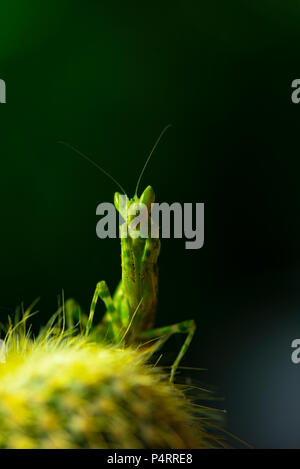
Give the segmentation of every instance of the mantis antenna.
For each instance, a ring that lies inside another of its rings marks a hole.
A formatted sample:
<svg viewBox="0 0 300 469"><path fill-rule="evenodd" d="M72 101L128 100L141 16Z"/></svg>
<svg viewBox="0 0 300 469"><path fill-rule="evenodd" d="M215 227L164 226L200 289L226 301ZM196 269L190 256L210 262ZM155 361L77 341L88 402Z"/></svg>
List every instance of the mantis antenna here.
<svg viewBox="0 0 300 469"><path fill-rule="evenodd" d="M85 159L103 173L117 185L117 186L126 196L128 199L126 192L119 182L109 173L103 168L99 165L93 160L69 143L62 141L57 142L64 145L72 150L78 154ZM136 197L142 177L149 162L157 146L165 132L171 127L171 123L170 125L165 126L156 141L146 161L138 179L135 192Z"/></svg>
<svg viewBox="0 0 300 469"><path fill-rule="evenodd" d="M162 137L167 130L171 127L171 124L166 125L164 128L157 139L147 159L141 172L137 183L135 192L135 196L137 196L138 189L143 175L146 168L148 164L150 159Z"/></svg>
<svg viewBox="0 0 300 469"><path fill-rule="evenodd" d="M115 183L118 187L126 196L128 199L126 192L119 182L109 173L89 157L77 149L69 143L64 141L60 141L57 143L62 144L71 149L85 159L103 173Z"/></svg>

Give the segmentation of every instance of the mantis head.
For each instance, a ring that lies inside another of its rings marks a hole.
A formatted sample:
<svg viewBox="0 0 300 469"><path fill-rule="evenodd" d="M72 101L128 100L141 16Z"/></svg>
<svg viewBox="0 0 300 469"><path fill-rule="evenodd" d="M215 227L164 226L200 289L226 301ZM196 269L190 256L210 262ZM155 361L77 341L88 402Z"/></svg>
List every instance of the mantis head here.
<svg viewBox="0 0 300 469"><path fill-rule="evenodd" d="M153 188L148 185L139 198L136 194L131 200L125 195L121 194L117 191L114 195L114 204L116 208L125 220L126 219L126 215L129 211L130 214L130 209L136 207L140 204L147 206L148 215L151 211L151 205L155 200L155 194Z"/></svg>

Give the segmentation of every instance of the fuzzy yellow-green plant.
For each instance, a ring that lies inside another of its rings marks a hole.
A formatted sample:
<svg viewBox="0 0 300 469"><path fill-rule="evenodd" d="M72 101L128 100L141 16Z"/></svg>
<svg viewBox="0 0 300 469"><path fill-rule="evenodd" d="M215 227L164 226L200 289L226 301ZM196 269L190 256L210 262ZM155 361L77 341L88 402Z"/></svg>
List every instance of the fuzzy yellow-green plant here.
<svg viewBox="0 0 300 469"><path fill-rule="evenodd" d="M150 448L205 448L219 446L221 444L209 431L212 416L208 410L204 415L186 397L180 389L168 381L168 377L158 368L148 363L149 352L126 347L114 347L93 342L80 333L64 329L62 321L54 326L52 320L35 339L26 330L26 322L30 313L26 313L21 321L15 326L10 325L5 341L6 353L5 362L0 364L0 448L107 448L111 449Z"/></svg>

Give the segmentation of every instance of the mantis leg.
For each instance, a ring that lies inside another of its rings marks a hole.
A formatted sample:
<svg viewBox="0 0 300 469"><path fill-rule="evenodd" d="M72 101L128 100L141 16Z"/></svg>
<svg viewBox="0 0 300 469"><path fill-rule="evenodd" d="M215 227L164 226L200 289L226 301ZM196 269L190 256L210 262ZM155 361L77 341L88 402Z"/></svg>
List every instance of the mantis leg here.
<svg viewBox="0 0 300 469"><path fill-rule="evenodd" d="M141 262L141 268L144 269L146 264L149 263L156 264L160 251L160 240L156 238L147 238L146 240L144 249Z"/></svg>
<svg viewBox="0 0 300 469"><path fill-rule="evenodd" d="M91 304L90 310L90 314L87 322L85 335L87 336L89 333L91 328L98 299L101 298L104 303L106 307L106 312L102 322L109 322L111 326L112 334L114 338L118 337L120 333L120 325L116 319L117 314L114 305L109 289L105 281L102 281L97 284L93 297Z"/></svg>
<svg viewBox="0 0 300 469"><path fill-rule="evenodd" d="M180 362L185 354L191 342L196 329L196 323L192 320L188 320L177 324L172 325L154 329L142 332L140 335L141 338L159 338L161 337L166 340L172 335L176 333L182 333L187 334L185 341L178 354L172 366L170 380L173 383L175 374Z"/></svg>

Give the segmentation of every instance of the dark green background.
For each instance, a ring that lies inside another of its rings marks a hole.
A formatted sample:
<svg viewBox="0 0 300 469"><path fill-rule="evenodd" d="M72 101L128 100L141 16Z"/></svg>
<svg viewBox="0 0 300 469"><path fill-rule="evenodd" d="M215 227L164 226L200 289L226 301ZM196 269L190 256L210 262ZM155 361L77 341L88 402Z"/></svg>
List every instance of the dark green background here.
<svg viewBox="0 0 300 469"><path fill-rule="evenodd" d="M0 302L2 320L23 301L27 305L37 297L41 297L38 322L43 323L56 309L57 297L63 287L66 297L73 296L87 309L97 281L105 278L112 290L120 278L120 250L118 240L98 240L95 233L97 204L112 199L115 188L107 178L56 141L67 140L88 154L109 171L131 192L150 149L164 125L171 123L172 127L161 142L145 174L142 185L153 184L158 201L205 202L205 246L198 251L185 251L183 240L163 240L160 261L160 299L156 324L163 325L194 317L199 329L184 364L209 368L207 374L195 373L194 379L214 384L225 399L229 430L258 447L300 447L300 368L290 362L290 341L300 336L299 157L300 107L291 103L291 81L300 77L300 4L296 1L205 1L123 2L92 0L7 0L0 3L0 77L7 82L7 105L0 105L1 195ZM173 344L176 351L182 341L179 337Z"/></svg>

